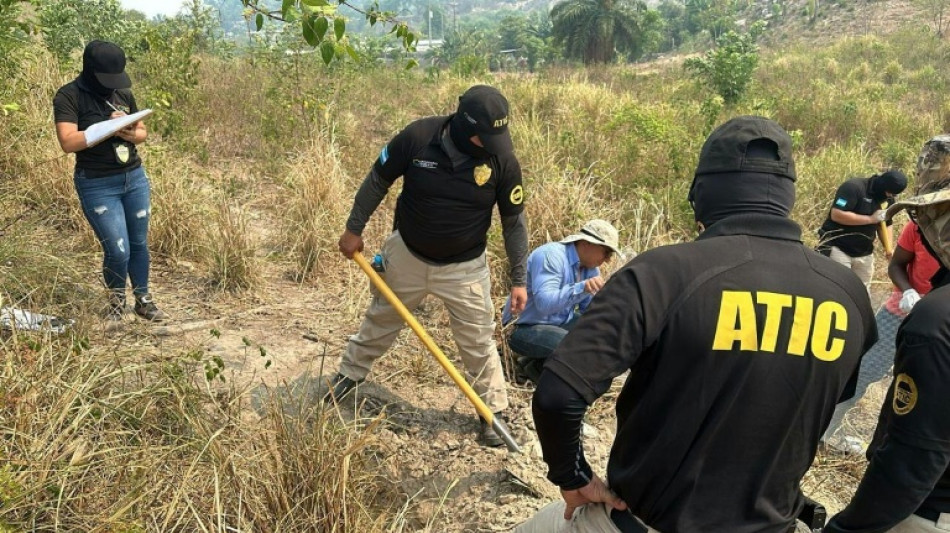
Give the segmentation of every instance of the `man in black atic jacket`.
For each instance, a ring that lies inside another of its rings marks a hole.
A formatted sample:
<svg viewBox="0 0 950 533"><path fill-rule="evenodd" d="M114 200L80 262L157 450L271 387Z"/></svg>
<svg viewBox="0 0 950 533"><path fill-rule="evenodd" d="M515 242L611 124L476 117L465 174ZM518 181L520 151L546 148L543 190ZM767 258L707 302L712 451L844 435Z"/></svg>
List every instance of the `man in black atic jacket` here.
<svg viewBox="0 0 950 533"><path fill-rule="evenodd" d="M915 219L923 240L942 265L932 279L933 290L917 303L902 323L897 333L894 378L883 404L876 432L868 451L869 464L852 502L829 522L825 533L875 533L888 531L902 533L936 533L950 530L950 397L950 238L950 135L940 135L927 142L919 158L917 171L918 195L893 205L887 212L888 219L904 208Z"/></svg>
<svg viewBox="0 0 950 533"><path fill-rule="evenodd" d="M784 533L794 528L805 501L798 484L812 462L821 435L842 393L854 378L861 354L877 339L868 295L856 276L802 244L800 227L788 218L795 196L795 171L789 135L777 123L759 116L734 118L713 131L702 148L690 197L702 233L696 242L662 247L643 253L613 275L546 364L533 399L534 416L550 480L561 488L563 500L547 506L517 532L602 531L684 533ZM607 467L608 487L586 462L578 431L586 409L626 370L631 370L616 406L618 427Z"/></svg>

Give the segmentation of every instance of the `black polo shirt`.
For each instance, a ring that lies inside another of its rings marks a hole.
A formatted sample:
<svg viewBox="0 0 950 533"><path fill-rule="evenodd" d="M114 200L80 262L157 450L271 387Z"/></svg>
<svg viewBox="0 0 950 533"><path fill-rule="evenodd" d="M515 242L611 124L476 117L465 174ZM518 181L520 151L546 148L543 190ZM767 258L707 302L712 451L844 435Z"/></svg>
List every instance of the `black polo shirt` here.
<svg viewBox="0 0 950 533"><path fill-rule="evenodd" d="M901 324L897 334L893 381L883 404L874 438L868 450L869 465L854 497L848 507L830 521L827 530L832 533L842 533L854 531L887 531L914 513L934 521L940 513L950 513L950 286L946 285L932 291L917 304Z"/></svg>
<svg viewBox="0 0 950 533"><path fill-rule="evenodd" d="M55 122L65 122L77 124L79 130L83 131L93 124L109 119L114 110L106 103L106 99L83 88L81 81L77 79L60 88L55 95L53 102ZM99 177L133 170L142 164L135 145L117 136L113 136L92 147L76 152L76 169L84 169L86 177ZM118 109L130 114L138 111L135 99L130 90L124 89L115 91L107 100ZM125 145L129 151L128 159L124 164L116 158L115 145Z"/></svg>
<svg viewBox="0 0 950 533"><path fill-rule="evenodd" d="M871 178L852 178L842 184L836 192L835 197L826 219L819 230L819 236L822 241L820 246L835 246L850 257L862 257L873 253L873 248L879 224L855 225L843 225L831 220L831 209L837 208L843 211L853 212L862 215L870 215L882 208L880 202L876 202L872 197L870 190Z"/></svg>
<svg viewBox="0 0 950 533"><path fill-rule="evenodd" d="M480 256L485 250L493 207L496 203L501 216L517 215L523 211L524 193L520 165L514 154L481 159L470 158L456 168L441 146L441 135L450 117L439 116L421 119L412 123L394 137L382 151L374 167L379 176L390 184L403 175L403 189L397 201L395 224L408 248L422 258L440 264L463 262Z"/></svg>
<svg viewBox="0 0 950 533"><path fill-rule="evenodd" d="M644 252L613 275L576 326L558 347L546 367L592 403L607 380L631 370L616 404L618 430L609 459L607 477L610 487L649 525L663 532L784 533L804 504L798 484L812 462L820 438L844 390L853 387L860 356L877 340L876 327L866 290L859 280L839 265L802 245L799 227L788 218L751 214L728 217L709 227L696 242L667 246Z"/></svg>

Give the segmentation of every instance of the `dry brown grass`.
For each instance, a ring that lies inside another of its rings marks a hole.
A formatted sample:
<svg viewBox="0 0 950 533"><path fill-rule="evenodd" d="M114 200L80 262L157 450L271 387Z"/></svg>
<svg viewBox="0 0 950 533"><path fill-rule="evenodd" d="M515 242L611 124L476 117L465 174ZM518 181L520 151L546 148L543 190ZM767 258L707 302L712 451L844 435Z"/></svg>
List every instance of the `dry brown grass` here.
<svg viewBox="0 0 950 533"><path fill-rule="evenodd" d="M5 386L0 397L0 454L6 466L0 470L0 523L35 525L32 530L109 531L219 531L228 528L259 531L377 531L387 524L379 518L387 485L376 478L364 450L373 443L376 420L345 421L310 398L279 391L266 392L262 416L248 416L244 390L229 388L214 390L193 377L204 362L202 354L151 354L142 346L117 343L108 350L88 350L83 339L67 336L42 340L22 333L0 338L3 361L0 376Z"/></svg>
<svg viewBox="0 0 950 533"><path fill-rule="evenodd" d="M344 227L351 204L350 200L353 180L349 178L340 161L340 150L336 140L327 133L322 133L288 165L287 175L283 184L286 192L280 200L284 215L282 219L281 240L294 258L296 265L293 275L296 280L303 280L318 272L328 272L339 268L343 259L336 249L336 242Z"/></svg>

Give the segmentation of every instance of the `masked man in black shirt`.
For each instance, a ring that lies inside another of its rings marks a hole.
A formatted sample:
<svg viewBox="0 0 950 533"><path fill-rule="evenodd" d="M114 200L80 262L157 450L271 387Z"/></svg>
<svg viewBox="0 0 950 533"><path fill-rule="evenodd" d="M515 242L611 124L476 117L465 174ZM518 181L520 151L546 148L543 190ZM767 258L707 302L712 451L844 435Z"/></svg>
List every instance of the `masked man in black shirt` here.
<svg viewBox="0 0 950 533"><path fill-rule="evenodd" d="M888 531L902 533L936 533L950 530L950 362L950 218L950 135L940 135L926 142L917 163L917 196L898 202L886 211L888 219L904 208L916 222L925 244L942 265L932 278L933 290L915 305L898 330L892 383L885 398L874 437L867 453L869 465L852 501L841 513L833 517L824 531L828 533L875 533Z"/></svg>
<svg viewBox="0 0 950 533"><path fill-rule="evenodd" d="M743 116L728 121L713 132L703 146L689 197L702 233L696 241L646 251L614 274L546 364L533 399L533 411L549 479L559 486L564 500L547 506L516 532L603 531L685 533L782 533L794 530L805 501L798 484L811 464L820 437L842 393L852 386L861 354L877 339L868 295L856 276L800 243L801 229L787 217L794 203L796 177L790 136L777 123L761 117ZM614 377L631 371L616 403L617 429L607 468L609 487L587 464L579 432L586 408L608 390Z"/></svg>
<svg viewBox="0 0 950 533"><path fill-rule="evenodd" d="M423 118L410 124L386 145L359 190L338 247L347 258L363 250L362 232L369 218L397 178L403 177L403 189L398 199L393 232L382 246L381 276L410 311L419 305L428 293L441 299L449 311L452 331L461 358L472 379L474 389L493 412L499 414L509 405L504 377L494 338L494 306L491 299L489 269L485 252L493 207L498 206L510 269L512 307L519 313L527 303L526 283L527 229L523 214L524 194L521 171L508 130L508 101L493 87L479 85L471 87L460 98L455 115ZM328 398L341 399L365 379L374 361L388 349L405 324L402 318L385 299L375 294L358 334L351 337ZM485 445L500 446L503 441L483 419L479 437Z"/></svg>
<svg viewBox="0 0 950 533"><path fill-rule="evenodd" d="M818 247L818 251L852 270L869 290L874 271L873 254L874 242L880 231L890 231L890 229L882 230L880 223L884 221L885 211L881 208L894 202L894 197L905 189L907 184L906 176L899 170L890 170L881 174L865 178L851 178L837 188L833 204L830 208L826 219L818 232L821 241ZM892 250L886 250L887 258L891 258Z"/></svg>

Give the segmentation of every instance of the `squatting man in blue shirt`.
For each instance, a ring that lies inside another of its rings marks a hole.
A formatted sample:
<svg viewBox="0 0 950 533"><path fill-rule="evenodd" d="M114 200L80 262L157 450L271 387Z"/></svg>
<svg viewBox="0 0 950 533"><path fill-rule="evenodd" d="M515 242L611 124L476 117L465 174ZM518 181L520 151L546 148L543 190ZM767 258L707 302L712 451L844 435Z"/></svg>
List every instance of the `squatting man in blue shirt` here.
<svg viewBox="0 0 950 533"><path fill-rule="evenodd" d="M620 253L618 246L618 230L606 220L595 219L586 223L579 232L556 242L547 243L533 250L528 259L527 286L528 302L523 312L517 315L511 311L510 296L503 309L503 324L512 326L508 342L521 373L536 384L545 361L591 303L592 297L605 285L599 267L609 260L614 253Z"/></svg>

